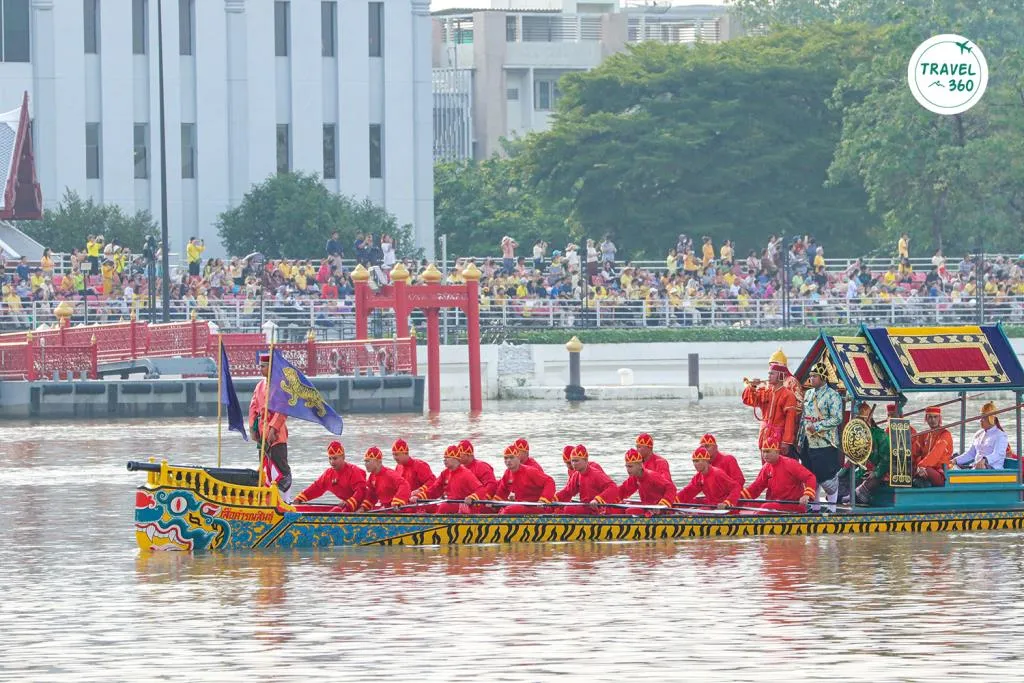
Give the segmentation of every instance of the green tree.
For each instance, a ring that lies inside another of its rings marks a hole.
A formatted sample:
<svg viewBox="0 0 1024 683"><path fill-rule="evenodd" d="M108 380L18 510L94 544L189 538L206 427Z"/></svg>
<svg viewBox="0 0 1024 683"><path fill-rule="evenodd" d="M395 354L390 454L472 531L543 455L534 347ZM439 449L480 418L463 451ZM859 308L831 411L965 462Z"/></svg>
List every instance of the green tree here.
<svg viewBox="0 0 1024 683"><path fill-rule="evenodd" d="M241 255L257 251L271 258L306 258L322 255L327 240L333 231L338 231L348 256L356 235L369 232L378 238L385 233L395 238L396 253L401 256L418 256L419 252L413 245L411 225L399 226L395 217L368 199L359 200L330 192L320 181L317 174L294 173L274 174L250 190L239 205L220 214L217 225L218 233L230 253Z"/></svg>
<svg viewBox="0 0 1024 683"><path fill-rule="evenodd" d="M985 250L1020 250L1021 228L1024 217L1024 189L1021 185L1024 121L1024 81L1019 36L1024 29L1024 19L1004 0L997 0L982 7L952 0L907 0L900 15L901 23L887 27L871 60L849 74L837 87L833 104L843 117L843 131L829 175L834 183L861 182L869 198L869 206L882 222L877 238L892 245L901 233L908 232L919 256L941 247L948 256L975 248L977 239L983 238ZM907 62L915 47L933 34L958 32L982 46L990 68L989 86L982 100L969 111L951 117L928 112L913 99L906 82Z"/></svg>
<svg viewBox="0 0 1024 683"><path fill-rule="evenodd" d="M435 166L435 231L447 235L449 252L459 255L495 254L504 235L511 235L525 248L540 238L554 245L564 245L570 232L566 219L566 202L552 201L531 189L518 162L518 148L510 143L507 148L513 153L508 158L496 156L482 161L465 161L441 163Z"/></svg>
<svg viewBox="0 0 1024 683"><path fill-rule="evenodd" d="M740 251L761 246L769 233L813 233L832 255L861 253L864 235L873 222L860 183L848 182L824 187L840 131L841 113L829 109L828 101L839 79L868 58L873 32L862 26L819 25L714 45L685 46L645 43L610 58L594 71L567 75L561 82L563 97L551 131L528 138L522 162L534 189L552 198L569 198L572 217L591 235L611 234L635 256L662 257L679 233L733 240Z"/></svg>
<svg viewBox="0 0 1024 683"><path fill-rule="evenodd" d="M114 204L97 204L91 198L84 200L75 192L68 189L56 208L44 211L43 219L36 221L17 221L17 227L38 242L56 252L69 252L74 248L85 249L87 235L103 235L107 243L115 242L137 252L141 251L145 236L159 234L159 228L148 211L138 211L130 215Z"/></svg>

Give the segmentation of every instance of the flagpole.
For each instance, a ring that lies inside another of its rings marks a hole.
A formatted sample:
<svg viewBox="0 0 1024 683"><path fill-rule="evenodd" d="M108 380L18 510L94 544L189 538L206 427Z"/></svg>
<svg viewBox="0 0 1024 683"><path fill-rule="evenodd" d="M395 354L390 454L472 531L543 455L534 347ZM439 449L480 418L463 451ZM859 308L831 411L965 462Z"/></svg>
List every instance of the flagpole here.
<svg viewBox="0 0 1024 683"><path fill-rule="evenodd" d="M261 485L269 486L271 482L269 480L263 485L263 471L264 459L266 451L266 439L264 435L267 434L266 424L269 402L270 384L273 373L273 360L274 346L273 337L271 337L269 349L268 371L265 381L265 396L263 409L259 427L260 445L259 451L260 455L258 472Z"/></svg>
<svg viewBox="0 0 1024 683"><path fill-rule="evenodd" d="M222 429L222 408L223 386L223 347L222 334L218 332L218 344L217 365L218 369L217 418L217 466L221 468Z"/></svg>

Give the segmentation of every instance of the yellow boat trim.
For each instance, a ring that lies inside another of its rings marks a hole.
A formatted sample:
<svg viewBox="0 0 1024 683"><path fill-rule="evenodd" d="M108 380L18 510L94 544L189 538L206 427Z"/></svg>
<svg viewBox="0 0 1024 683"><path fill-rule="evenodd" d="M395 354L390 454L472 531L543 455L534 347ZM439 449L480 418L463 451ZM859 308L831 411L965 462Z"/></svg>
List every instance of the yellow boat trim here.
<svg viewBox="0 0 1024 683"><path fill-rule="evenodd" d="M1017 483L1017 475L1007 474L1002 474L998 475L994 474L992 475L968 476L963 476L951 475L948 481L952 484L970 484L993 483Z"/></svg>
<svg viewBox="0 0 1024 683"><path fill-rule="evenodd" d="M910 336L946 335L955 334L981 334L981 328L977 326L957 326L953 327L891 327L886 329L887 335Z"/></svg>
<svg viewBox="0 0 1024 683"><path fill-rule="evenodd" d="M834 342L845 344L867 344L867 340L864 336L847 337L836 336L832 338Z"/></svg>

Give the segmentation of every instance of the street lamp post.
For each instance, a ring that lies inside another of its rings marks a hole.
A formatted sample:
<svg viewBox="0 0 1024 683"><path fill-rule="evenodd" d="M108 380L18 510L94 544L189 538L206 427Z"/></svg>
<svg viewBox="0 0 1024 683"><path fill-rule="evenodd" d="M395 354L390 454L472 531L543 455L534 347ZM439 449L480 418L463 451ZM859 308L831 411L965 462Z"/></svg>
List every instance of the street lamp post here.
<svg viewBox="0 0 1024 683"><path fill-rule="evenodd" d="M162 0L157 0L157 15L158 31L157 42L159 117L161 203L162 291L162 305L163 309L162 320L165 324L170 322L170 292L167 181L166 140L165 97L162 7Z"/></svg>

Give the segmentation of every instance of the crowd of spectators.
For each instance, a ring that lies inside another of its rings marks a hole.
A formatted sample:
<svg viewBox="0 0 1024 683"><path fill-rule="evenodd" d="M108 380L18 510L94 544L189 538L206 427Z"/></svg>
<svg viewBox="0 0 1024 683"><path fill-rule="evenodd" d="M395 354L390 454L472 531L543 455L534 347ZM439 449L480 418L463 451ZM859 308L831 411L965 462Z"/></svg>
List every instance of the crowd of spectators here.
<svg viewBox="0 0 1024 683"><path fill-rule="evenodd" d="M660 263L619 260L617 247L609 237L549 251L547 242L535 241L528 256L516 254L520 244L508 235L499 242L500 255L457 259L447 273L447 283L461 283L463 268L472 261L481 271L481 307L484 312L512 308L514 313L528 315L554 306L568 310L622 312L627 320L651 320L655 324L698 324L709 321L759 324L780 313L787 270L791 319L815 324L850 319L897 306L912 315L921 306L953 312L972 307L979 287L983 290L988 310L1010 316L1017 298L1024 298L1024 257L993 256L985 261L979 273L972 254L949 264L939 250L926 268L912 266L907 235L900 237L890 265L872 268L859 259L838 268L826 263L824 249L811 235L785 240L773 234L762 247L740 255L730 239L716 245L710 237L701 237L697 248L693 238L681 233ZM320 257L307 259L265 259L259 254L227 258L204 258L205 244L194 237L188 241L185 263L172 267L170 299L181 309L209 312L218 301L232 301L247 315L264 306L300 308L304 301L322 301L322 315L350 310L354 291L349 271L355 261L369 268L371 288L385 286L398 259L391 235L360 235L348 246L334 232ZM33 301L88 300L96 317L123 317L146 304L152 281L159 286L161 253L153 241L140 253L90 234L84 247L57 259L47 249L39 263L30 265L24 257L12 265L0 254L5 327L28 324L27 308ZM417 281L428 262L404 259L405 265Z"/></svg>

